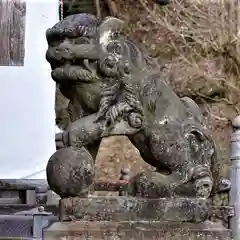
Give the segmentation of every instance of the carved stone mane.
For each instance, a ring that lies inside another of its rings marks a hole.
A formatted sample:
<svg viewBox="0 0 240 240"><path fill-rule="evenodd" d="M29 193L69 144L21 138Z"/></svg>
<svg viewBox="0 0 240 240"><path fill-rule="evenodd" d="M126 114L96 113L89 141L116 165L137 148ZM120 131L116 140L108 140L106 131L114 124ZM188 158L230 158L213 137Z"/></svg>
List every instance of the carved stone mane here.
<svg viewBox="0 0 240 240"><path fill-rule="evenodd" d="M139 95L137 92L138 84L138 80L131 79L135 76L136 78L141 76L139 75L149 76L153 77L148 77L148 81L146 84L145 89L152 88L152 86L155 82L157 80L155 76L159 77L161 74L161 68L156 59L152 58L145 53L136 45L132 42L122 37L116 37L110 39L106 48L107 56L105 61L110 62L112 65L115 64L114 71L117 78L116 84L105 90L102 96L100 104L101 107L98 113L98 119L102 118L107 117L107 121L114 122L116 118L121 117L123 113L128 111L133 110L141 115L143 111L142 106L139 99ZM153 108L154 101L153 96L149 96L148 103L150 109ZM107 111L115 101L119 101L119 104L113 107L112 111L108 111L108 116L105 116Z"/></svg>

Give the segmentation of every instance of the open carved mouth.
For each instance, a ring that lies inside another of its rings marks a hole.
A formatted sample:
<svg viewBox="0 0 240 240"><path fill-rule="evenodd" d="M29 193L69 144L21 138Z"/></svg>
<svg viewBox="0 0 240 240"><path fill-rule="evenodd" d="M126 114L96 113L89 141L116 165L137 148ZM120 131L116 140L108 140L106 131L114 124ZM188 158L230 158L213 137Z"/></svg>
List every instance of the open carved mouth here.
<svg viewBox="0 0 240 240"><path fill-rule="evenodd" d="M82 66L85 70L87 70L95 75L96 75L97 67L98 69L98 64L96 60L91 60L85 59L80 61L82 62L78 65Z"/></svg>
<svg viewBox="0 0 240 240"><path fill-rule="evenodd" d="M97 71L98 67L98 64L96 60L80 59L76 59L78 60L70 61L55 61L51 62L52 74L51 74L54 81L58 83L63 82L68 82L68 84L76 85L84 82L88 82L93 81L99 78Z"/></svg>

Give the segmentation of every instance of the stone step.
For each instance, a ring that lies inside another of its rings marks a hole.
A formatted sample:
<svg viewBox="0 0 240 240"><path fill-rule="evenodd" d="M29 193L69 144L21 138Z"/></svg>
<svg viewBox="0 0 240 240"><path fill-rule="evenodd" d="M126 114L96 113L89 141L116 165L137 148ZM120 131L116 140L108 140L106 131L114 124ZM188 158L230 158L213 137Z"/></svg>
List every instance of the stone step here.
<svg viewBox="0 0 240 240"><path fill-rule="evenodd" d="M60 199L60 221L67 221L72 219L88 221L160 221L164 221L177 222L175 221L199 222L207 220L211 215L217 216L221 219L223 217L233 216L233 207L220 207L210 206L207 200L203 199L180 198L170 199L165 198L155 199L150 199L135 197L99 197L80 198L76 197L74 198Z"/></svg>
<svg viewBox="0 0 240 240"><path fill-rule="evenodd" d="M210 222L206 222L197 224L187 223L173 223L156 221L146 222L148 221L134 222L122 222L94 221L90 222L82 221L75 221L71 222L57 222L52 224L49 228L44 230L43 235L43 240L57 240L61 239L68 240L129 240L231 240L231 234L230 230L224 228L218 224Z"/></svg>

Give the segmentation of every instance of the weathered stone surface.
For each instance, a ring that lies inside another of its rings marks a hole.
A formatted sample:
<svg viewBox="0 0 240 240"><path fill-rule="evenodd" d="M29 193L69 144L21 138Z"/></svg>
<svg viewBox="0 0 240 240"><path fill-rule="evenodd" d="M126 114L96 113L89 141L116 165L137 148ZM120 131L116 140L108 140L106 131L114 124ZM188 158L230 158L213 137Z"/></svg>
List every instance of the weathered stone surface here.
<svg viewBox="0 0 240 240"><path fill-rule="evenodd" d="M151 199L128 197L101 197L97 197L79 198L78 197L65 199L60 199L60 220L65 221L72 219L75 219L87 221L148 221L189 222L199 222L207 220L212 215L222 217L222 215L231 216L233 215L233 210L231 207L222 208L211 206L206 199L177 198L171 199L165 198L155 199Z"/></svg>
<svg viewBox="0 0 240 240"><path fill-rule="evenodd" d="M154 172L142 173L131 180L130 195L138 195L150 197L199 197L208 198L221 190L219 179L219 159L215 145L209 133L205 131L203 116L200 109L194 101L187 97L179 98L162 78L161 68L155 59L151 58L136 45L122 37L121 33L124 29L124 23L120 19L108 17L100 23L93 15L78 14L67 17L46 32L49 47L46 56L52 67L52 78L59 84L60 90L69 100L69 112L71 116L71 122L65 131L56 139L57 147L62 148L61 153L53 155L51 159L53 165L61 162L61 169L70 172L65 175L59 173L53 181L55 172L51 170L48 176L49 185L54 182L59 195L63 191L65 196L78 196L78 191L74 193L66 190L60 180L60 175L76 185L83 186L72 164L66 162L74 156L66 149L70 147L79 148L84 147L89 151L94 159L98 150L101 138L116 135L126 135L139 151L144 160L158 170ZM84 186L84 192L88 191L89 186ZM75 167L79 173L79 166Z"/></svg>
<svg viewBox="0 0 240 240"><path fill-rule="evenodd" d="M93 186L94 178L94 163L92 157L89 153L85 148L72 148L70 147L65 149L61 149L54 153L50 159L47 165L47 173L48 183L51 189L55 192L62 197L71 196L83 196L87 194L86 191L91 186Z"/></svg>
<svg viewBox="0 0 240 240"><path fill-rule="evenodd" d="M221 228L219 225L207 222L195 225L196 224L182 223L170 223L154 221L152 222L97 222L95 221L91 222L78 221L74 222L59 222L55 223L48 228L44 230L44 240L57 240L61 239L70 240L85 240L89 239L94 240L133 240L180 240L231 240L231 233L229 230Z"/></svg>

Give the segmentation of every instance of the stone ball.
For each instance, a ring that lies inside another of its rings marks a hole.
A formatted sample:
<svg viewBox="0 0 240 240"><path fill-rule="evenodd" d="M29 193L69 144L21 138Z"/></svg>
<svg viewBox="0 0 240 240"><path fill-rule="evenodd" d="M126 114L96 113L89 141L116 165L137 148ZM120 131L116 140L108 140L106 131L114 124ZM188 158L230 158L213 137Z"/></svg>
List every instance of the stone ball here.
<svg viewBox="0 0 240 240"><path fill-rule="evenodd" d="M46 170L47 176L47 180L50 187L53 191L61 197L71 197L82 196L87 194L94 181L94 162L92 157L88 151L84 148L76 149L78 148L69 147L60 149L53 154L49 160L47 166Z"/></svg>

